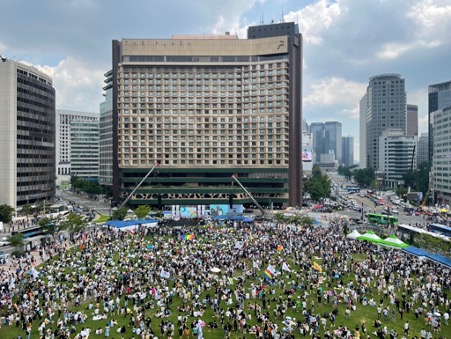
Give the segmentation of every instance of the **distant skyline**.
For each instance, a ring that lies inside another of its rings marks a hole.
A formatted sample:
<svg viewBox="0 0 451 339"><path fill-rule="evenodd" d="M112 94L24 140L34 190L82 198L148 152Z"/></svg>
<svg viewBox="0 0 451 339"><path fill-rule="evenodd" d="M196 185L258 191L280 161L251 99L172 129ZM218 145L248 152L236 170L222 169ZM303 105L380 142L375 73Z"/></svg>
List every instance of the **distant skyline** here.
<svg viewBox="0 0 451 339"><path fill-rule="evenodd" d="M130 38L169 38L174 34L222 34L228 31L244 40L248 26L281 21L297 21L304 40L304 65L303 104L304 118L309 122L341 121L343 125L343 135L354 136L355 155L359 154L359 139L358 106L371 76L386 73L399 73L406 81L407 103L418 105L419 133L427 132L427 85L451 80L449 56L451 52L451 4L446 0L410 0L392 1L370 0L324 0L310 1L288 0L231 0L227 1L209 0L166 1L136 0L131 3L120 1L72 0L12 1L3 1L0 16L3 34L0 38L0 55L13 59L30 63L53 77L57 95L57 108L90 112L98 112L102 100L103 74L111 69L111 45L113 39Z"/></svg>

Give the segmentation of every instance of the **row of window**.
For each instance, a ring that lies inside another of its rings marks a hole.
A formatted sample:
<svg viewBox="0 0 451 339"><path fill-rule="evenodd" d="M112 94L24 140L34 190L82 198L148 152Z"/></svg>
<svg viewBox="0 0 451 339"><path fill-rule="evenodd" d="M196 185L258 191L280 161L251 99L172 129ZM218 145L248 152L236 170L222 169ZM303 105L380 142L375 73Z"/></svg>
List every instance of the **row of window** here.
<svg viewBox="0 0 451 339"><path fill-rule="evenodd" d="M228 165L232 166L239 165L264 165L288 165L288 160L164 160L160 162L163 165L168 166L172 165L176 166L180 165L184 166L185 165L198 165L205 166L211 165L215 166L220 165ZM124 166L128 166L132 165L135 166L137 165L146 166L152 165L156 162L149 160L150 161L142 160L124 160L123 163Z"/></svg>

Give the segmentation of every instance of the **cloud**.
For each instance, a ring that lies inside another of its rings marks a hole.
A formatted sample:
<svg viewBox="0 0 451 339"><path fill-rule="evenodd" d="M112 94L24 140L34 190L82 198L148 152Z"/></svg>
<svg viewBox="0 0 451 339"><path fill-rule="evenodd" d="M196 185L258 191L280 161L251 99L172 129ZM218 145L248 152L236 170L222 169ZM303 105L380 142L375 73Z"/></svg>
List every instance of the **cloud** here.
<svg viewBox="0 0 451 339"><path fill-rule="evenodd" d="M321 44L323 41L322 33L330 28L335 20L339 17L343 10L338 2L332 2L328 0L320 0L315 3L307 6L297 11L293 11L284 16L284 20L288 22L291 21L299 23L299 27L305 42L313 44Z"/></svg>
<svg viewBox="0 0 451 339"><path fill-rule="evenodd" d="M448 1L432 0L423 0L417 2L406 15L416 23L417 35L422 38L429 39L429 37L434 36L436 41L438 41L440 45L451 41L450 33L451 29L451 5Z"/></svg>
<svg viewBox="0 0 451 339"><path fill-rule="evenodd" d="M56 90L56 105L57 109L66 109L90 112L98 112L99 103L103 101L102 96L102 85L104 78L104 70L97 69L88 63L87 64L80 60L69 57L59 62L57 66L39 65L33 65L26 61L19 61L25 64L30 65L53 78L53 86Z"/></svg>
<svg viewBox="0 0 451 339"><path fill-rule="evenodd" d="M60 62L56 68L53 76L54 82L54 86L57 90L57 108L76 109L83 111L98 112L99 103L103 101L102 92L102 86L104 78L104 73L108 70L96 69L94 66L77 59L74 59L69 57Z"/></svg>
<svg viewBox="0 0 451 339"><path fill-rule="evenodd" d="M316 82L312 83L307 91L308 92L304 98L304 104L306 107L313 106L327 106L344 105L352 107L346 112L353 112L355 104L358 103L365 92L367 84L350 81L342 78L332 77L330 78L324 78Z"/></svg>

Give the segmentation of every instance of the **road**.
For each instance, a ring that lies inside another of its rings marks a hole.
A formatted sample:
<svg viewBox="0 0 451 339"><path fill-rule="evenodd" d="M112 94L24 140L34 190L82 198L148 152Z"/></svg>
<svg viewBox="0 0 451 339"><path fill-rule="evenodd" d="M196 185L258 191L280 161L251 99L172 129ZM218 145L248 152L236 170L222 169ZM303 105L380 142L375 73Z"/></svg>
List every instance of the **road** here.
<svg viewBox="0 0 451 339"><path fill-rule="evenodd" d="M107 202L96 200L90 198L86 195L82 194L77 194L71 191L65 190L57 190L56 196L60 198L66 202L73 202L77 206L82 206L91 210L98 214L103 214L110 215L111 211L110 207L109 202Z"/></svg>

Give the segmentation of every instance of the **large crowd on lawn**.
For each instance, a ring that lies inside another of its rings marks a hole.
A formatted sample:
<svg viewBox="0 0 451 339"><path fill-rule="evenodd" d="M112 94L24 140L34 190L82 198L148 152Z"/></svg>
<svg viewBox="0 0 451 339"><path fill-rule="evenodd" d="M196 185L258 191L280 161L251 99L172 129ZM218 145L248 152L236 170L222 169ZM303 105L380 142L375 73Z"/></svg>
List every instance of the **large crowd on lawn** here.
<svg viewBox="0 0 451 339"><path fill-rule="evenodd" d="M426 338L446 338L443 333L451 334L448 324L450 306L447 294L451 285L450 270L431 261L426 261L397 250L378 251L373 244L345 238L340 221L332 221L329 228L288 228L249 224L197 227L157 227L124 232L105 228L94 229L78 234L68 243L56 241L38 249L41 259L51 259L37 268L32 254L11 261L11 268L0 268L0 288L1 326L22 328L23 338L31 338L36 329L40 338L74 338L103 337L126 338L208 338L209 331L220 328L224 338L252 335L256 338ZM365 306L374 310L370 323L360 321L351 327L339 325ZM407 312L426 325L420 333L413 333L404 317ZM269 265L277 269L269 280L262 274ZM402 322L403 333L395 333L393 322ZM84 324L88 319L99 323L94 329ZM77 251L67 251L68 246L76 246ZM354 260L353 256L359 254L363 260Z"/></svg>

